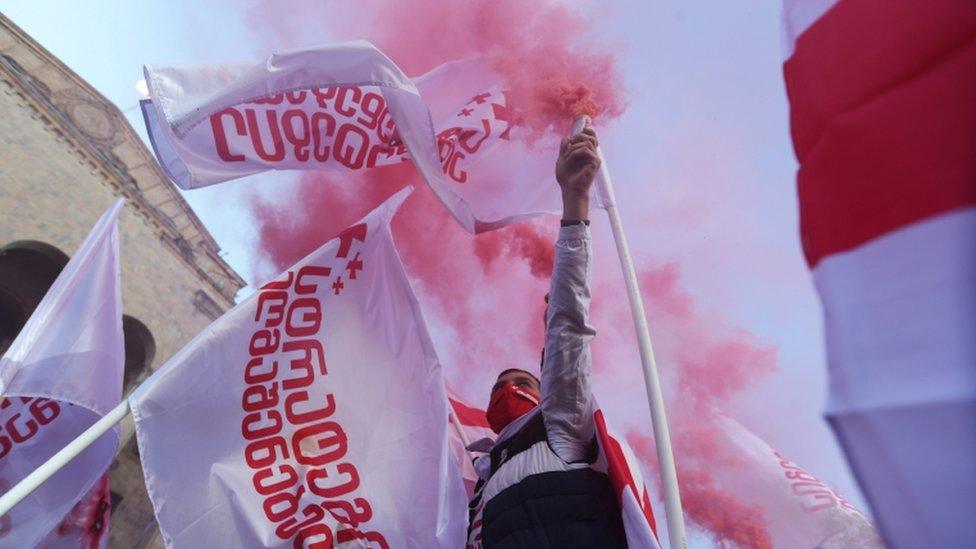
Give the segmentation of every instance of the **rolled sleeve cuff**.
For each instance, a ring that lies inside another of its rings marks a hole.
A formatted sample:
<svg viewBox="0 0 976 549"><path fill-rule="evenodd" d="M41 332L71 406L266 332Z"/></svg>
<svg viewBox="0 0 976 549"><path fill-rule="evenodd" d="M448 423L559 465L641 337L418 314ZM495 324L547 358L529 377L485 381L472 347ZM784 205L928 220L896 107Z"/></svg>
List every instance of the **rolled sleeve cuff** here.
<svg viewBox="0 0 976 549"><path fill-rule="evenodd" d="M573 224L575 225L564 226L560 228L558 236L558 241L573 240L586 240L590 239L590 230L588 226L584 224Z"/></svg>

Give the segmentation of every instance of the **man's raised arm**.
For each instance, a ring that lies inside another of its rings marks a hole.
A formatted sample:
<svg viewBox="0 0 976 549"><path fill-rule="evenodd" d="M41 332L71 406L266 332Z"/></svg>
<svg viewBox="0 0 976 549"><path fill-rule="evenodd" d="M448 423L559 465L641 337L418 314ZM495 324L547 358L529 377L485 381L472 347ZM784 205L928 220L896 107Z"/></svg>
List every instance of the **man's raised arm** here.
<svg viewBox="0 0 976 549"><path fill-rule="evenodd" d="M562 142L556 166L556 177L562 190L563 215L555 252L555 262L549 297L544 363L542 369L542 411L551 448L564 462L590 461L595 431L591 385L591 362L589 342L595 335L595 331L588 323L590 295L591 245L588 223L589 191L599 165L596 136L591 127L579 134Z"/></svg>

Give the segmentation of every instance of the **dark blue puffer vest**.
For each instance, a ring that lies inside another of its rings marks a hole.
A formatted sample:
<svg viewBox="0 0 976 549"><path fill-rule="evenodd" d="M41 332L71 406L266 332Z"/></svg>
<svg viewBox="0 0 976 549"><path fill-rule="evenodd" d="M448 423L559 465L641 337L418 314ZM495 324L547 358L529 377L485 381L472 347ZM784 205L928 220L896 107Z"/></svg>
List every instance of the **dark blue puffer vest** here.
<svg viewBox="0 0 976 549"><path fill-rule="evenodd" d="M609 478L604 474L588 467L565 471L557 470L528 475L502 490L485 503L482 519L481 541L485 549L542 549L623 548L627 547L620 511ZM491 452L490 476L495 474L506 463L517 462L521 453L543 442L552 459L560 460L549 447L542 415L538 414L517 433L494 447ZM481 496L484 483L480 482L471 508L475 509ZM589 463L595 461L597 448L594 440Z"/></svg>

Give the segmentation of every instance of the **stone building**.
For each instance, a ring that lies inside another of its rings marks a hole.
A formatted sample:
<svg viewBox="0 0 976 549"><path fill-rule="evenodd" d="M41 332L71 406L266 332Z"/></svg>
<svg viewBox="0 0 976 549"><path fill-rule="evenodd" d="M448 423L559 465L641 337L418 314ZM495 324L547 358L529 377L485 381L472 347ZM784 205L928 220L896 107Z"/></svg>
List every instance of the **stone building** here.
<svg viewBox="0 0 976 549"><path fill-rule="evenodd" d="M0 352L8 346L68 259L103 212L118 196L127 199L119 223L124 312L123 323L126 349L125 388L127 392L233 304L235 295L245 282L220 258L218 245L162 171L120 110L0 13ZM111 547L140 547L161 546L151 507L146 495L130 419L125 422L119 454L111 469L112 507L110 542Z"/></svg>

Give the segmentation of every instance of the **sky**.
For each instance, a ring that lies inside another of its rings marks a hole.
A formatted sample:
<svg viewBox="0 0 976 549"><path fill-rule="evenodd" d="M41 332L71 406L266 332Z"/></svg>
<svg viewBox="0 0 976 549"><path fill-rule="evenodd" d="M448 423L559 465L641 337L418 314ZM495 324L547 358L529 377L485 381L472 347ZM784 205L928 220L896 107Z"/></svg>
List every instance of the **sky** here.
<svg viewBox="0 0 976 549"><path fill-rule="evenodd" d="M725 323L753 333L762 343L776 348L778 369L736 397L736 418L763 439L852 500L861 510L867 508L820 413L825 400L826 374L820 308L799 244L794 159L789 136L788 105L783 84L778 1L729 2L725 0L644 0L580 4L594 20L593 33L616 48L627 92L627 111L601 134L602 148L616 185L621 214L637 262L679 262L684 289L706 316L719 315ZM271 44L254 28L290 14L261 14L268 19L254 19L255 6L249 3L177 0L169 2L0 0L0 10L124 111L131 124L145 137L134 83L142 77L142 64L252 60L283 48L331 41L327 27L298 25L290 44ZM253 222L239 202L246 191L272 197L295 178L294 174L271 173L183 194L224 250L224 258L247 279L256 271ZM617 269L606 230L596 236L595 248L607 258L597 269Z"/></svg>

